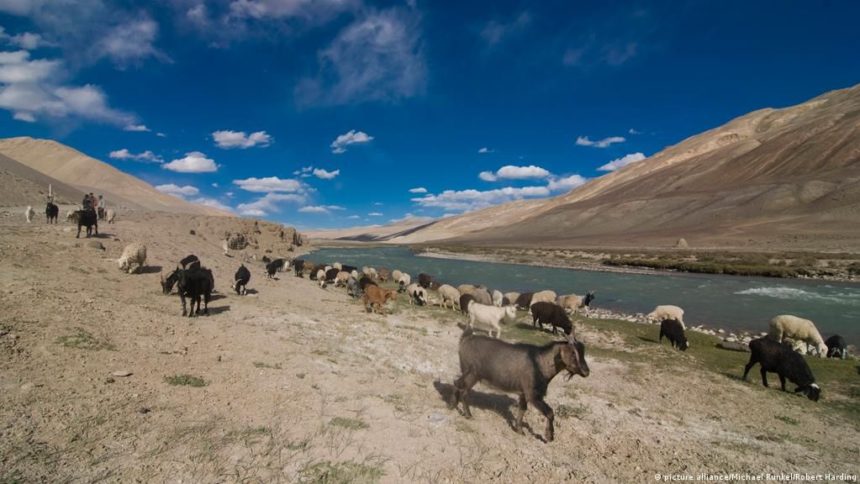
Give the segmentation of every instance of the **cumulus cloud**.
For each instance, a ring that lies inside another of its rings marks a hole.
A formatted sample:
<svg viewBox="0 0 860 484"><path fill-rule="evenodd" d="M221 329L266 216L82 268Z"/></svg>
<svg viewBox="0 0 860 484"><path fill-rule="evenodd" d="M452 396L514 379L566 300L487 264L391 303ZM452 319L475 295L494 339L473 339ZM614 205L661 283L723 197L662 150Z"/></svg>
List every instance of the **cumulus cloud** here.
<svg viewBox="0 0 860 484"><path fill-rule="evenodd" d="M0 42L6 42L26 50L33 50L42 47L48 47L54 45L47 41L39 34L29 32L25 32L14 35L7 34L2 26L0 26Z"/></svg>
<svg viewBox="0 0 860 484"><path fill-rule="evenodd" d="M491 182L501 179L541 179L550 176L550 172L544 168L533 165L525 166L506 165L502 167L494 173L487 171L480 172L478 177L482 180Z"/></svg>
<svg viewBox="0 0 860 484"><path fill-rule="evenodd" d="M238 18L271 19L303 18L314 23L320 22L346 11L354 9L361 5L360 0L232 0L229 6L230 16ZM200 11L195 14L200 16Z"/></svg>
<svg viewBox="0 0 860 484"><path fill-rule="evenodd" d="M310 166L306 166L308 167L303 167L298 170L296 170L292 173L296 176L302 177L303 178L307 178L314 175L313 174L314 167Z"/></svg>
<svg viewBox="0 0 860 484"><path fill-rule="evenodd" d="M630 164L638 162L647 158L642 152L635 152L637 153L628 154L623 157L613 160L598 168L599 171L614 171L624 167Z"/></svg>
<svg viewBox="0 0 860 484"><path fill-rule="evenodd" d="M93 53L95 57L106 57L111 59L115 64L121 68L138 63L148 58L152 57L164 62L169 62L170 58L166 54L155 48L154 43L158 33L158 24L152 19L145 17L124 22L115 26L108 31L104 35L93 47Z"/></svg>
<svg viewBox="0 0 860 484"><path fill-rule="evenodd" d="M324 104L337 105L369 101L395 101L416 96L423 93L426 85L427 69L421 47L420 19L415 11L401 8L393 8L382 11L372 11L356 19L342 30L328 47L318 53L320 64L318 77L303 79L294 90L297 103L304 105Z"/></svg>
<svg viewBox="0 0 860 484"><path fill-rule="evenodd" d="M389 223L395 223L407 221L414 222L429 222L435 220L435 218L426 216L419 216L407 211L401 218L394 218L389 220Z"/></svg>
<svg viewBox="0 0 860 484"><path fill-rule="evenodd" d="M351 215L346 218L348 219L352 219L350 220L359 219L362 218L358 215Z"/></svg>
<svg viewBox="0 0 860 484"><path fill-rule="evenodd" d="M497 180L496 176L493 172L489 171L483 171L479 173L479 177L481 180L489 182L493 182Z"/></svg>
<svg viewBox="0 0 860 484"><path fill-rule="evenodd" d="M237 180L232 180L234 184L247 191L261 193L283 192L290 193L302 193L307 191L307 185L300 181L293 179L282 179L275 176L270 177L258 178L255 177Z"/></svg>
<svg viewBox="0 0 860 484"><path fill-rule="evenodd" d="M542 186L529 186L525 187L506 187L498 189L483 191L473 189L461 190L447 190L439 194L431 194L418 198L413 198L412 201L422 206L440 208L449 211L468 211L487 207L519 199L548 196L550 192L549 188Z"/></svg>
<svg viewBox="0 0 860 484"><path fill-rule="evenodd" d="M478 150L479 155L480 154L486 154L494 152L495 151L487 147L483 147Z"/></svg>
<svg viewBox="0 0 860 484"><path fill-rule="evenodd" d="M201 152L194 151L186 153L184 158L176 159L161 166L168 170L183 173L200 173L217 172L218 166L213 159L207 158L205 154Z"/></svg>
<svg viewBox="0 0 860 484"><path fill-rule="evenodd" d="M347 146L354 144L361 144L368 143L375 138L361 131L351 130L350 131L338 136L330 145L333 154L340 154L345 152Z"/></svg>
<svg viewBox="0 0 860 484"><path fill-rule="evenodd" d="M379 217L383 216L383 213L379 212L371 212L366 215L373 217Z"/></svg>
<svg viewBox="0 0 860 484"><path fill-rule="evenodd" d="M324 206L318 205L316 206L305 206L298 209L299 212L306 213L324 213L328 214L332 211L339 210L345 210L345 208L340 206L334 205L328 205Z"/></svg>
<svg viewBox="0 0 860 484"><path fill-rule="evenodd" d="M410 193L419 194L427 193L428 191L426 188L422 187L416 187L414 188L409 189L409 190Z"/></svg>
<svg viewBox="0 0 860 484"><path fill-rule="evenodd" d="M547 187L551 191L568 191L580 186L587 182L587 179L577 174L566 177L554 178L550 180Z"/></svg>
<svg viewBox="0 0 860 484"><path fill-rule="evenodd" d="M188 197L195 196L199 194L199 190L195 187L190 185L180 186L170 183L172 184L166 184L154 186L158 191L182 198Z"/></svg>
<svg viewBox="0 0 860 484"><path fill-rule="evenodd" d="M131 125L126 125L123 129L124 131L137 132L147 132L151 131L146 125L140 124L129 124Z"/></svg>
<svg viewBox="0 0 860 484"><path fill-rule="evenodd" d="M264 216L273 213L280 212L280 204L285 203L292 203L301 204L305 203L306 199L305 195L296 193L268 193L254 202L239 204L236 209L241 215L254 216Z"/></svg>
<svg viewBox="0 0 860 484"><path fill-rule="evenodd" d="M253 132L249 135L242 131L219 130L212 133L212 136L219 148L228 149L236 148L245 149L257 146L264 147L269 146L272 141L272 137L264 131Z"/></svg>
<svg viewBox="0 0 860 484"><path fill-rule="evenodd" d="M163 163L163 159L149 150L137 154L131 153L128 149L125 148L109 152L109 157L113 159L130 160L154 163Z"/></svg>
<svg viewBox="0 0 860 484"><path fill-rule="evenodd" d="M316 168L315 170L314 168L312 174L318 178L328 180L332 179L336 177L341 173L339 169L331 171L327 171L323 169Z"/></svg>
<svg viewBox="0 0 860 484"><path fill-rule="evenodd" d="M481 31L480 34L483 39L489 46L493 46L501 42L512 35L521 32L530 25L532 20L531 15L527 12L522 12L515 18L508 22L504 22L493 20L487 23Z"/></svg>
<svg viewBox="0 0 860 484"><path fill-rule="evenodd" d="M204 197L197 198L188 200L192 203L222 210L229 212L233 212L232 208L222 203L216 199Z"/></svg>
<svg viewBox="0 0 860 484"><path fill-rule="evenodd" d="M613 144L625 142L627 140L623 137L617 136L608 137L600 140L594 141L590 140L587 136L579 136L576 141L576 145L580 146L584 146L600 148L606 148Z"/></svg>

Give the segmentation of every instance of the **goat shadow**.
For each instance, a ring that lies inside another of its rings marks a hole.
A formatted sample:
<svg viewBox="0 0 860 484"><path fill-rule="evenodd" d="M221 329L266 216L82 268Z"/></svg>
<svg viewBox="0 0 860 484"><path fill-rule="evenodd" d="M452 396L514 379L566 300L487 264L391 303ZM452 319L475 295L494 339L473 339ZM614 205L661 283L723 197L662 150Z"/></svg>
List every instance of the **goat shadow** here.
<svg viewBox="0 0 860 484"><path fill-rule="evenodd" d="M658 344L662 344L657 339L648 337L640 336L638 336L638 339L642 340L642 341L654 343Z"/></svg>
<svg viewBox="0 0 860 484"><path fill-rule="evenodd" d="M210 302L212 301L216 301L221 299L225 299L227 296L221 293L213 293L210 298Z"/></svg>
<svg viewBox="0 0 860 484"><path fill-rule="evenodd" d="M158 266L157 265L153 266L145 266L141 268L136 271L137 274L147 274L158 273L162 271L162 266Z"/></svg>
<svg viewBox="0 0 860 484"><path fill-rule="evenodd" d="M230 310L230 305L225 305L227 306L218 306L214 307L210 306L208 310L210 316L217 315L221 313L226 312Z"/></svg>
<svg viewBox="0 0 860 484"><path fill-rule="evenodd" d="M254 295L258 294L258 291L255 289L247 288L246 291L246 295Z"/></svg>
<svg viewBox="0 0 860 484"><path fill-rule="evenodd" d="M515 416L510 409L518 403L515 399L505 395L485 393L477 391L473 388L468 395L468 402L470 406L492 411L504 418L512 430L515 428ZM448 406L453 399L454 387L452 384L444 383L440 381L434 381L433 385L443 402ZM524 422L523 427L531 431L526 422ZM457 412L462 413L458 407Z"/></svg>

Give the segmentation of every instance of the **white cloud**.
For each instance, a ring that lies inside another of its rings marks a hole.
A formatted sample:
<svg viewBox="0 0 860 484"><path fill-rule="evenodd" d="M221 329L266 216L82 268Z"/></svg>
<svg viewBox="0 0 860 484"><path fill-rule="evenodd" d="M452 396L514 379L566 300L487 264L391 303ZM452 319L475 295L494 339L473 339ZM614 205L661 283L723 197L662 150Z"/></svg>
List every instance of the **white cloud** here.
<svg viewBox="0 0 860 484"><path fill-rule="evenodd" d="M379 212L371 212L366 215L373 217L379 217L383 216L383 213Z"/></svg>
<svg viewBox="0 0 860 484"><path fill-rule="evenodd" d="M478 150L479 155L480 154L484 154L493 153L494 151L494 150L487 147L483 147Z"/></svg>
<svg viewBox="0 0 860 484"><path fill-rule="evenodd" d="M294 91L298 104L309 105L319 104L338 105L369 101L395 101L416 96L423 93L426 85L427 69L422 50L420 19L415 11L395 7L384 11L372 11L358 18L342 30L328 47L318 53L320 64L318 77L301 80Z"/></svg>
<svg viewBox="0 0 860 484"><path fill-rule="evenodd" d="M642 152L635 152L637 153L628 154L623 157L613 160L602 166L597 169L600 171L614 171L624 167L630 164L638 162L647 158Z"/></svg>
<svg viewBox="0 0 860 484"><path fill-rule="evenodd" d="M140 18L119 24L110 29L93 47L93 55L97 58L106 57L110 59L121 68L129 65L138 63L148 58L152 57L164 62L170 62L169 57L154 47L154 43L158 33L158 24L150 18Z"/></svg>
<svg viewBox="0 0 860 484"><path fill-rule="evenodd" d="M282 179L273 175L272 177L257 178L255 177L238 180L232 180L234 184L247 191L261 193L281 192L294 193L304 193L307 189L307 185L300 181L293 179Z"/></svg>
<svg viewBox="0 0 860 484"><path fill-rule="evenodd" d="M220 130L212 133L212 136L215 141L217 146L224 149L239 148L244 149L256 146L265 147L270 145L272 141L272 137L264 131L255 132L248 135L243 131Z"/></svg>
<svg viewBox="0 0 860 484"><path fill-rule="evenodd" d="M311 176L313 176L312 173L315 167L309 166L306 167L303 167L293 172L294 175L299 176L303 178L307 178Z"/></svg>
<svg viewBox="0 0 860 484"><path fill-rule="evenodd" d="M412 213L408 212L403 215L403 217L399 218L390 219L388 223L395 223L407 221L416 222L429 222L435 220L435 218L426 216L418 216Z"/></svg>
<svg viewBox="0 0 860 484"><path fill-rule="evenodd" d="M195 196L199 194L199 190L195 187L190 185L180 186L170 183L172 184L166 184L154 186L158 191L182 198L188 197Z"/></svg>
<svg viewBox="0 0 860 484"><path fill-rule="evenodd" d="M424 207L435 207L450 211L469 211L524 198L543 197L550 195L550 189L543 186L530 186L526 187L507 187L493 190L483 191L471 189L457 191L453 190L447 190L437 195L433 194L418 198L413 198L412 201Z"/></svg>
<svg viewBox="0 0 860 484"><path fill-rule="evenodd" d="M488 45L493 46L501 42L506 38L527 28L531 23L531 15L527 12L522 12L514 19L509 22L501 22L493 20L487 23L481 31L480 34L483 39Z"/></svg>
<svg viewBox="0 0 860 484"><path fill-rule="evenodd" d="M415 187L415 188L408 189L410 193L419 194L427 193L427 189L423 187Z"/></svg>
<svg viewBox="0 0 860 484"><path fill-rule="evenodd" d="M331 144L332 153L337 154L345 153L347 146L354 144L361 144L368 143L375 138L361 131L349 130L351 131L338 136Z"/></svg>
<svg viewBox="0 0 860 484"><path fill-rule="evenodd" d="M361 5L360 0L232 0L229 5L230 15L237 18L270 19L300 18L317 21L323 21L344 11L348 11ZM200 11L195 14L200 16Z"/></svg>
<svg viewBox="0 0 860 484"><path fill-rule="evenodd" d="M152 152L153 151L147 150L138 154L131 153L128 149L122 149L109 152L109 157L113 159L130 160L157 163L163 163L163 159Z"/></svg>
<svg viewBox="0 0 860 484"><path fill-rule="evenodd" d="M299 212L306 213L329 213L333 211L345 210L345 208L340 206L334 205L328 205L326 206L305 206L298 209Z"/></svg>
<svg viewBox="0 0 860 484"><path fill-rule="evenodd" d="M489 171L483 171L479 173L479 178L484 181L490 182L494 182L498 180L496 176L493 172Z"/></svg>
<svg viewBox="0 0 860 484"><path fill-rule="evenodd" d="M199 198L188 200L189 201L196 204L231 212L234 210L228 206L213 198L199 197Z"/></svg>
<svg viewBox="0 0 860 484"><path fill-rule="evenodd" d="M303 204L306 200L305 194L291 193L287 194L277 193L269 193L253 202L249 203L239 204L236 208L241 215L256 216L264 216L270 213L280 211L279 205L286 202L290 203Z"/></svg>
<svg viewBox="0 0 860 484"><path fill-rule="evenodd" d="M218 166L213 159L207 158L205 154L201 152L193 151L195 152L188 152L184 158L176 159L166 164L162 165L163 168L172 171L184 173L200 173L217 172Z"/></svg>
<svg viewBox="0 0 860 484"><path fill-rule="evenodd" d="M576 145L581 146L586 146L600 148L604 148L608 147L613 144L617 143L621 143L627 140L623 137L618 136L608 137L600 140L594 141L590 140L587 136L579 136L576 141Z"/></svg>
<svg viewBox="0 0 860 484"><path fill-rule="evenodd" d="M628 131L629 134L634 135L638 135L643 133L633 128L630 128Z"/></svg>
<svg viewBox="0 0 860 484"><path fill-rule="evenodd" d="M327 171L323 169L313 169L313 175L318 178L328 180L332 179L336 177L341 173L339 169L332 171Z"/></svg>
<svg viewBox="0 0 860 484"><path fill-rule="evenodd" d="M166 134L162 133L163 132L160 132L156 133L156 136L161 137L166 137Z"/></svg>
<svg viewBox="0 0 860 484"><path fill-rule="evenodd" d="M142 124L129 124L131 125L126 125L123 129L124 131L137 132L147 132L151 131L148 127Z"/></svg>
<svg viewBox="0 0 860 484"><path fill-rule="evenodd" d="M384 206L384 203L380 202L374 202L373 205L376 206Z"/></svg>
<svg viewBox="0 0 860 484"><path fill-rule="evenodd" d="M525 166L506 165L502 167L494 173L487 171L479 172L479 178L484 181L492 182L501 179L541 179L550 176L550 172L544 168L533 165Z"/></svg>
<svg viewBox="0 0 860 484"><path fill-rule="evenodd" d="M4 41L26 50L33 50L42 47L48 47L53 45L52 43L48 42L39 34L29 32L25 32L14 35L10 35L6 33L4 28L0 25L0 41Z"/></svg>
<svg viewBox="0 0 860 484"><path fill-rule="evenodd" d="M582 185L587 182L587 179L577 174L566 177L551 179L547 187L552 191L559 191L563 190L568 191Z"/></svg>

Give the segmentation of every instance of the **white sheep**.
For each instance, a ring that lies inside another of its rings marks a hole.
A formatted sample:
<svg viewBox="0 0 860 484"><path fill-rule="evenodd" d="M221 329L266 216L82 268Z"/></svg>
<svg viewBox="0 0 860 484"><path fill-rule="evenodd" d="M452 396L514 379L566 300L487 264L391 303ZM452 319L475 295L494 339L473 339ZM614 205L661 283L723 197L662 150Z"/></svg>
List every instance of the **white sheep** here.
<svg viewBox="0 0 860 484"><path fill-rule="evenodd" d="M225 256L229 256L229 245L227 240L226 239L222 241L221 246L223 253Z"/></svg>
<svg viewBox="0 0 860 484"><path fill-rule="evenodd" d="M685 324L683 320L684 310L678 306L670 305L657 305L653 311L646 316L646 319L651 322L660 323L665 320L670 319L674 319L680 322L683 329L686 330Z"/></svg>
<svg viewBox="0 0 860 484"><path fill-rule="evenodd" d="M826 356L827 352L827 347L819 332L812 321L791 315L779 315L770 320L770 328L769 335L777 341L781 342L787 338L803 341L817 348L818 356L822 358Z"/></svg>
<svg viewBox="0 0 860 484"><path fill-rule="evenodd" d="M411 276L407 273L401 273L399 278L395 280L401 288L405 288L407 286L411 283Z"/></svg>
<svg viewBox="0 0 860 484"><path fill-rule="evenodd" d="M501 333L501 322L512 323L516 320L516 307L511 305L502 307L481 304L474 301L470 301L468 306L469 318L469 326L474 327L476 323L491 328L488 335L492 336L492 329L496 330L496 338L499 338Z"/></svg>
<svg viewBox="0 0 860 484"><path fill-rule="evenodd" d="M416 283L412 283L406 286L406 292L409 297L410 305L414 305L417 301L421 305L426 305L428 301L427 293L425 289Z"/></svg>
<svg viewBox="0 0 860 484"><path fill-rule="evenodd" d="M509 304L515 304L521 293L517 292L507 292L502 296L507 299Z"/></svg>
<svg viewBox="0 0 860 484"><path fill-rule="evenodd" d="M438 288L438 292L441 297L441 302L443 307L447 308L448 302L452 303L451 304L451 309L456 311L459 307L460 292L452 286L447 284L444 284Z"/></svg>
<svg viewBox="0 0 860 484"><path fill-rule="evenodd" d="M342 269L342 265L340 262L336 262L332 264L333 265L331 266L339 271L343 270Z"/></svg>
<svg viewBox="0 0 860 484"><path fill-rule="evenodd" d="M114 223L115 219L116 213L113 209L108 209L105 214L105 217L106 221L110 224Z"/></svg>
<svg viewBox="0 0 860 484"><path fill-rule="evenodd" d="M317 269L316 277L319 284L320 288L325 288L326 282L326 270L324 269L319 269L318 271Z"/></svg>
<svg viewBox="0 0 860 484"><path fill-rule="evenodd" d="M378 274L376 269L372 267L364 266L366 267L362 267L362 274L363 274L369 278L374 281L378 280Z"/></svg>
<svg viewBox="0 0 860 484"><path fill-rule="evenodd" d="M530 305L531 306L539 302L548 302L555 303L557 298L557 294L551 290L544 290L534 293Z"/></svg>
<svg viewBox="0 0 860 484"><path fill-rule="evenodd" d="M338 287L343 286L345 287L350 277L350 273L345 271L340 270L336 275L335 280L335 286Z"/></svg>
<svg viewBox="0 0 860 484"><path fill-rule="evenodd" d="M120 269L130 274L144 267L147 255L147 250L145 245L139 242L134 242L127 245L124 249L121 256L117 261Z"/></svg>
<svg viewBox="0 0 860 484"><path fill-rule="evenodd" d="M391 280L395 282L396 283L398 282L403 273L399 270L396 269L391 272Z"/></svg>
<svg viewBox="0 0 860 484"><path fill-rule="evenodd" d="M30 223L32 222L32 219L35 214L35 212L31 205L26 207L24 214L27 222Z"/></svg>
<svg viewBox="0 0 860 484"><path fill-rule="evenodd" d="M504 296L501 292L497 290L493 290L491 295L492 295L493 306L494 305L498 307L501 307Z"/></svg>
<svg viewBox="0 0 860 484"><path fill-rule="evenodd" d="M555 303L564 308L566 312L574 314L581 308L585 308L586 314L588 316L589 305L594 297L594 292L590 292L584 296L580 296L575 294L563 295L559 295Z"/></svg>

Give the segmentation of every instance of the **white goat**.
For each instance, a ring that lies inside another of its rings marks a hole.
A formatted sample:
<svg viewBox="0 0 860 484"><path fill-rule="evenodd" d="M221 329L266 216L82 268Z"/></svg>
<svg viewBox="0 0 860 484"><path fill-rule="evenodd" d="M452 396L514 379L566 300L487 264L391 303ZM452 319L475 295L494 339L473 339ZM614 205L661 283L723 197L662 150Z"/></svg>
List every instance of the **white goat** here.
<svg viewBox="0 0 860 484"><path fill-rule="evenodd" d="M470 301L468 307L470 321L468 326L473 327L477 324L491 328L488 335L492 336L492 329L496 330L496 338L499 338L501 333L501 322L512 323L516 320L516 306L509 306L499 307L481 304L474 301Z"/></svg>

